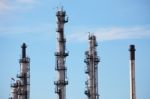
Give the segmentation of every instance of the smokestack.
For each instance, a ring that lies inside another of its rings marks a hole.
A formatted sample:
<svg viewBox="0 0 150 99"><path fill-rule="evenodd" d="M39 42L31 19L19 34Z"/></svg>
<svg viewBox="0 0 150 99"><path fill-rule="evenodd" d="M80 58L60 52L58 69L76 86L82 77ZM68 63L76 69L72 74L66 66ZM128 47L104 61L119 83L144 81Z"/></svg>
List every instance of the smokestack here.
<svg viewBox="0 0 150 99"><path fill-rule="evenodd" d="M25 58L26 56L26 49L27 47L25 43L23 43L21 47L22 47L22 58Z"/></svg>
<svg viewBox="0 0 150 99"><path fill-rule="evenodd" d="M136 92L135 79L135 46L134 45L130 45L129 52L130 50L130 99L136 99Z"/></svg>
<svg viewBox="0 0 150 99"><path fill-rule="evenodd" d="M130 45L129 52L130 50L130 60L135 60L135 46L134 45Z"/></svg>

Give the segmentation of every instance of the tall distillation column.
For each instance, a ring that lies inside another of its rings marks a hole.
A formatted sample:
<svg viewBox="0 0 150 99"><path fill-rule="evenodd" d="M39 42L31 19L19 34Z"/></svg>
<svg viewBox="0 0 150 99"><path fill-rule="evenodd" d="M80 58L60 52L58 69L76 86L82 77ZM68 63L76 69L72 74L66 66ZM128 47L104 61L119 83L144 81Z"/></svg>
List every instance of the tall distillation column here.
<svg viewBox="0 0 150 99"><path fill-rule="evenodd" d="M68 55L68 54L65 50L65 46L66 40L64 36L64 24L68 22L68 18L66 18L66 13L63 9L59 10L56 12L57 20L57 31L56 29L57 35L57 51L55 52L56 60L56 65L55 70L56 70L58 74L57 81L54 81L55 86L56 84L55 93L57 93L58 97L58 99L66 99L66 86L68 83L69 82L65 79L67 78L66 73L67 67L66 69L65 62L66 58Z"/></svg>
<svg viewBox="0 0 150 99"><path fill-rule="evenodd" d="M98 88L98 64L100 60L99 59L97 55L96 46L97 48L96 36L92 35L89 35L89 50L85 52L86 58L84 61L86 63L87 67L85 73L88 75L87 80L85 83L87 87L86 91L85 89L85 94L87 95L88 99L99 99Z"/></svg>
<svg viewBox="0 0 150 99"><path fill-rule="evenodd" d="M130 50L130 99L136 99L136 94L135 81L135 46L134 45L130 45L129 52Z"/></svg>
<svg viewBox="0 0 150 99"><path fill-rule="evenodd" d="M26 58L26 47L27 47L25 43L23 43L22 47L21 45L22 49L22 58L19 60L20 64L20 72L21 73L17 74L17 78L19 78L17 81L16 79L16 82L12 77L12 81L13 79L15 82L11 84L12 93L12 97L9 99L30 99L30 94L29 96L30 92L30 60L27 56Z"/></svg>

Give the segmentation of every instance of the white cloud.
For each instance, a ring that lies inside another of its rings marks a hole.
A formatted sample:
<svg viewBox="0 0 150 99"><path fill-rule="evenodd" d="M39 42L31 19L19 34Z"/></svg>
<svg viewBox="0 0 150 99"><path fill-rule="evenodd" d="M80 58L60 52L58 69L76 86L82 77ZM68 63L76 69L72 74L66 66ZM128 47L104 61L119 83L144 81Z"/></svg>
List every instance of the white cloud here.
<svg viewBox="0 0 150 99"><path fill-rule="evenodd" d="M35 3L35 0L16 0L16 2L20 3L31 4Z"/></svg>
<svg viewBox="0 0 150 99"><path fill-rule="evenodd" d="M36 0L0 0L0 14L4 14L10 11L12 11L19 10L23 8L24 9L30 7L28 6L33 6L33 4L34 4L38 1Z"/></svg>
<svg viewBox="0 0 150 99"><path fill-rule="evenodd" d="M13 37L26 34L32 37L33 36L39 37L40 36L50 34L51 36L50 32L51 33L52 28L54 28L51 24L43 23L39 24L41 25L35 25L21 26L5 26L7 27L3 26L0 26L0 37L11 37L12 36Z"/></svg>
<svg viewBox="0 0 150 99"><path fill-rule="evenodd" d="M49 41L55 38L55 28L54 26L56 25L52 25L48 23L41 23L41 24L21 26L14 26L0 27L0 38L15 39L20 39L21 41L23 40L27 41L25 40L34 41L32 42L37 41Z"/></svg>
<svg viewBox="0 0 150 99"><path fill-rule="evenodd" d="M150 38L150 25L144 25L142 26L123 27L112 27L88 28L83 27L75 28L72 27L70 31L66 31L67 41L73 41L84 42L88 40L88 37L89 33L94 33L96 36L98 41L116 40L133 39L139 39ZM20 26L0 26L0 37L14 36L19 34L23 34L26 33L32 35L39 34L43 35L43 33L47 35L48 34L53 35L54 33L55 36L55 25L42 23L39 25L38 23L38 25ZM78 30L80 31L75 31ZM89 32L88 32L85 31L89 31ZM67 28L66 30L68 30ZM52 32L53 34L51 34Z"/></svg>
<svg viewBox="0 0 150 99"><path fill-rule="evenodd" d="M10 10L11 8L9 5L8 1L6 0L0 0L0 13Z"/></svg>
<svg viewBox="0 0 150 99"><path fill-rule="evenodd" d="M97 40L103 41L106 40L116 40L131 39L135 39L150 38L150 25L146 25L144 26L125 27L112 27L100 28L96 28L90 29L91 33L93 33L97 36ZM77 41L87 41L88 33L83 32L85 29L85 31L90 30L85 28L83 29L81 30L83 31L78 31L74 32L69 35L68 34L68 39L74 41L74 40Z"/></svg>

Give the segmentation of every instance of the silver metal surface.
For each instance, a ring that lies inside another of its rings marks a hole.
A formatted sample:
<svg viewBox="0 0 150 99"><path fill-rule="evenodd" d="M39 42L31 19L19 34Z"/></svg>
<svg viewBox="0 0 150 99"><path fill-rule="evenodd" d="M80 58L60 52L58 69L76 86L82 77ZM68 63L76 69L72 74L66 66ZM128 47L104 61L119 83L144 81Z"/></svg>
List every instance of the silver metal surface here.
<svg viewBox="0 0 150 99"><path fill-rule="evenodd" d="M97 55L96 46L97 48L96 36L92 35L89 35L89 50L85 52L86 58L84 61L87 65L87 68L85 72L87 75L86 87L87 89L85 91L86 96L87 94L88 99L99 99L98 86L98 67L99 59Z"/></svg>
<svg viewBox="0 0 150 99"><path fill-rule="evenodd" d="M56 60L56 65L55 69L57 72L57 79L58 80L54 81L55 86L56 84L55 93L57 93L58 99L66 99L66 86L68 83L69 82L65 79L67 78L66 75L67 77L66 73L67 67L66 69L65 62L67 55L68 57L68 52L67 54L65 47L66 49L65 45L66 47L65 43L66 45L66 40L64 36L64 24L69 21L68 20L66 17L66 13L62 8L60 11L59 9L56 13L57 19L57 30L56 28L57 36L57 51L55 52Z"/></svg>
<svg viewBox="0 0 150 99"><path fill-rule="evenodd" d="M25 43L23 43L22 48L22 58L19 60L20 64L20 70L19 74L17 74L18 81L17 79L15 83L14 81L11 85L12 93L11 91L12 95L10 98L11 99L30 99L30 60L27 56L26 58L26 47L27 47ZM15 81L14 79L11 80Z"/></svg>

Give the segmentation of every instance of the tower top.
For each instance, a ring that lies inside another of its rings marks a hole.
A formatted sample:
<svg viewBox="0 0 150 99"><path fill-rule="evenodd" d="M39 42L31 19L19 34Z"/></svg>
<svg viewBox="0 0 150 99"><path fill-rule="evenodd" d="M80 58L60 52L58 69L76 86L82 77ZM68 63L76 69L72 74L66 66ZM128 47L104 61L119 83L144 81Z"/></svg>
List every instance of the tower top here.
<svg viewBox="0 0 150 99"><path fill-rule="evenodd" d="M21 47L22 47L22 49L28 48L27 47L25 43L24 42Z"/></svg>
<svg viewBox="0 0 150 99"><path fill-rule="evenodd" d="M135 45L130 45L129 48L130 54L130 58L131 60L135 60L135 52L136 48L135 50Z"/></svg>
<svg viewBox="0 0 150 99"><path fill-rule="evenodd" d="M129 50L129 51L133 52L131 51L135 51L135 45L130 45Z"/></svg>
<svg viewBox="0 0 150 99"><path fill-rule="evenodd" d="M95 47L98 45L96 40L96 36L93 34L89 34L89 40L90 42L93 41Z"/></svg>
<svg viewBox="0 0 150 99"><path fill-rule="evenodd" d="M96 36L93 34L89 34L89 40L96 40Z"/></svg>
<svg viewBox="0 0 150 99"><path fill-rule="evenodd" d="M26 49L27 47L25 43L23 43L21 47L22 49L22 58L26 58Z"/></svg>
<svg viewBox="0 0 150 99"><path fill-rule="evenodd" d="M59 7L57 13L56 11L56 16L66 16L66 11L63 9L63 5L60 9Z"/></svg>

